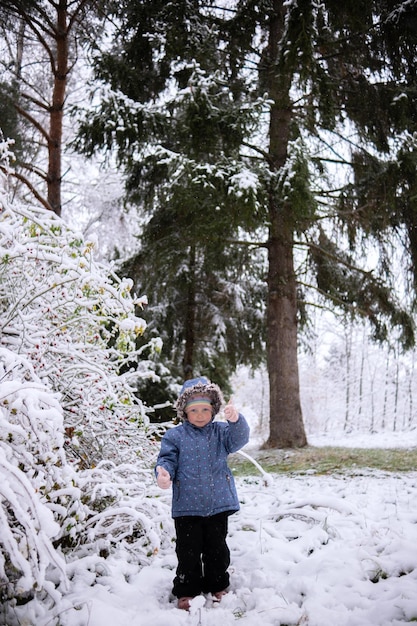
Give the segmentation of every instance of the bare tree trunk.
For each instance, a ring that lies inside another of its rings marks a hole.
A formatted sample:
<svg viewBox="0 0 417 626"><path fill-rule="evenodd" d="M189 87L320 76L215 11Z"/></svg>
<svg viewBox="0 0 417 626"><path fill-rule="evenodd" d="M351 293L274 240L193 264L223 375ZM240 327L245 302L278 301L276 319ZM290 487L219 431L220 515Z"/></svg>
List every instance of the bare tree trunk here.
<svg viewBox="0 0 417 626"><path fill-rule="evenodd" d="M363 331L363 335L361 347L361 353L359 381L359 400L358 413L357 426L361 427L360 426L362 413L363 403L363 385L364 379L365 353L366 337L365 328Z"/></svg>
<svg viewBox="0 0 417 626"><path fill-rule="evenodd" d="M183 364L183 370L184 380L192 379L194 375L195 336L196 312L196 279L195 275L196 255L196 251L194 246L191 246L189 264L189 278L187 300L187 306L185 320L185 342Z"/></svg>
<svg viewBox="0 0 417 626"><path fill-rule="evenodd" d="M397 429L398 415L398 408L399 386L399 351L396 345L394 349L395 361L395 372L394 387L395 391L394 396L394 406L393 425L393 429L394 433Z"/></svg>
<svg viewBox="0 0 417 626"><path fill-rule="evenodd" d="M413 350L411 353L411 365L409 373L408 386L408 394L409 404L408 419L404 425L409 428L412 426L414 410L413 412L413 383L415 364L415 354Z"/></svg>
<svg viewBox="0 0 417 626"><path fill-rule="evenodd" d="M343 428L345 432L349 430L350 399L351 377L350 367L351 357L352 331L352 326L350 329L345 332L345 343L346 351L345 355L346 363L345 374L346 378L345 383L345 413L344 426Z"/></svg>
<svg viewBox="0 0 417 626"><path fill-rule="evenodd" d="M297 330L297 290L293 256L293 218L291 206L278 201L272 188L269 203L270 230L268 246L269 258L268 286L267 339L267 358L270 386L270 432L265 447L272 448L301 447L307 444L302 417L299 384ZM284 0L274 0L274 14L270 21L269 41L264 60L265 75L269 95L273 101L270 118L269 141L269 158L272 169L278 171L286 162L292 112L289 92L292 78L278 75L279 42L282 36L285 12Z"/></svg>
<svg viewBox="0 0 417 626"><path fill-rule="evenodd" d="M370 376L370 395L371 415L371 419L369 431L373 433L377 432L377 428L375 426L375 379L376 375L375 368Z"/></svg>
<svg viewBox="0 0 417 626"><path fill-rule="evenodd" d="M383 404L382 419L381 428L384 432L385 428L387 419L388 392L389 380L389 370L390 362L389 364L390 354L389 350L386 362L385 373L384 397Z"/></svg>
<svg viewBox="0 0 417 626"><path fill-rule="evenodd" d="M47 177L48 193L48 202L51 208L57 215L61 215L61 187L62 167L61 162L62 150L63 117L68 71L68 11L67 0L60 0L56 6L57 14L57 19L55 27L56 57L52 64L53 80L52 102L50 108L50 126L48 142L48 173Z"/></svg>
<svg viewBox="0 0 417 626"><path fill-rule="evenodd" d="M25 24L24 20L20 20L17 39L16 54L16 66L15 73L18 84L21 78L22 66L24 44Z"/></svg>

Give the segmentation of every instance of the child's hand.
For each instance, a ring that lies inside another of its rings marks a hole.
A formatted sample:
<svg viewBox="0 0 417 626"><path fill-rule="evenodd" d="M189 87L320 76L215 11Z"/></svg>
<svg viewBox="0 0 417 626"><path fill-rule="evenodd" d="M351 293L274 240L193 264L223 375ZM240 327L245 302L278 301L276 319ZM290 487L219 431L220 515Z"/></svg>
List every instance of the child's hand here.
<svg viewBox="0 0 417 626"><path fill-rule="evenodd" d="M229 401L225 407L224 412L225 417L227 421L231 422L235 422L239 419L239 414L237 410L233 405L231 400L229 400Z"/></svg>
<svg viewBox="0 0 417 626"><path fill-rule="evenodd" d="M169 472L164 468L160 466L157 466L157 483L159 487L163 489L167 489L169 488L171 484L171 480Z"/></svg>

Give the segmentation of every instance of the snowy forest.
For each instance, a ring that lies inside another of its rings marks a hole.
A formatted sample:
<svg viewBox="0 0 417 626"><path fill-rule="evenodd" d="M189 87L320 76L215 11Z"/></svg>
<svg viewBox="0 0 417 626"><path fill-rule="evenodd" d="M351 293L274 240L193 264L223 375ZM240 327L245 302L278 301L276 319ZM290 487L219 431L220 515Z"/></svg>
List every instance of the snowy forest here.
<svg viewBox="0 0 417 626"><path fill-rule="evenodd" d="M412 433L416 428L415 316L417 275L417 1L211 0L3 0L0 4L0 466L0 623L9 626L77 625L74 584L77 560L97 578L96 554L103 562L120 550L141 569L172 543L165 502L155 490L153 468L161 434L175 417L174 404L183 380L203 375L220 385L250 419L253 443L269 450L303 448L314 433Z"/></svg>

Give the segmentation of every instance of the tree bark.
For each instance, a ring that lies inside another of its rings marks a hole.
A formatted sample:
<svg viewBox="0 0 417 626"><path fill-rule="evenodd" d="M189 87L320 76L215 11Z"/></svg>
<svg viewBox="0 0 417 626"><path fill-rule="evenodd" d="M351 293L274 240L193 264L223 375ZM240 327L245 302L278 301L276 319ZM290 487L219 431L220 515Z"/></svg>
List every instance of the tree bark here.
<svg viewBox="0 0 417 626"><path fill-rule="evenodd" d="M307 444L303 423L300 399L297 345L297 320L296 279L294 271L291 229L285 225L283 218L276 216L271 227L272 232L269 242L268 304L267 323L267 357L270 387L270 432L265 447L272 448L285 448L302 447Z"/></svg>
<svg viewBox="0 0 417 626"><path fill-rule="evenodd" d="M269 199L269 210L270 226L268 248L269 266L268 277L267 328L267 359L270 387L270 431L268 440L265 444L265 448L283 448L304 447L307 443L303 422L300 398L298 360L297 288L293 256L293 238L295 218L291 206L277 196L272 184ZM272 169L278 172L286 163L292 113L290 96L291 76L279 69L279 47L284 25L285 9L283 0L274 0L274 13L270 20L268 45L265 57L264 66L269 95L273 102L270 116L269 139L269 159Z"/></svg>
<svg viewBox="0 0 417 626"><path fill-rule="evenodd" d="M50 126L48 142L48 173L47 178L48 192L47 196L50 207L57 215L61 215L61 204L62 150L63 116L68 72L68 11L67 0L60 0L56 6L57 14L57 19L55 28L56 52L55 62L52 68L54 81L52 99L50 110Z"/></svg>

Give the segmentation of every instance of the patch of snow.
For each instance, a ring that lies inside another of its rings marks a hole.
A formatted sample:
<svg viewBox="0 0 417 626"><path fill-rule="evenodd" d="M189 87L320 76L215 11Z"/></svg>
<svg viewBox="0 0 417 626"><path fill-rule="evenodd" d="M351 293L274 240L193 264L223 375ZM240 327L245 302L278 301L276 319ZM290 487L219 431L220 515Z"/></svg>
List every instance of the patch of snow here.
<svg viewBox="0 0 417 626"><path fill-rule="evenodd" d="M170 496L150 487L149 497L158 497L166 509L165 531L171 540L143 568L129 561L129 554L121 552L104 560L97 556L94 574L91 561L80 560L72 564L72 593L64 601L73 603L73 608L62 611L60 618L62 626L146 626L150 624L157 626L233 626L239 623L246 626L308 625L317 626L396 626L417 619L417 490L417 473L395 474L368 471L362 476L276 476L273 485L265 486L260 478L237 478L237 485L241 503L241 511L230 517L229 534L232 561L230 592L215 606L208 597L203 596L193 601L191 612L179 610L171 594L172 580L175 574L174 530L170 514Z"/></svg>

